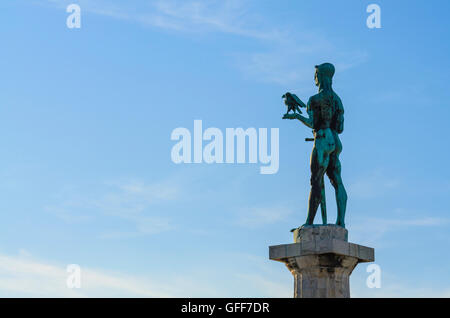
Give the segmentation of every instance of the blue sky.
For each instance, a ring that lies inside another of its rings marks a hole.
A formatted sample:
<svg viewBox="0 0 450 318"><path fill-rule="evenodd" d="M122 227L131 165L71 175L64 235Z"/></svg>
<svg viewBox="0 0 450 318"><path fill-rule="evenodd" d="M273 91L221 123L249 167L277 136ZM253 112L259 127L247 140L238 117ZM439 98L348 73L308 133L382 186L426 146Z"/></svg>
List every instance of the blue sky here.
<svg viewBox="0 0 450 318"><path fill-rule="evenodd" d="M280 96L289 90L305 101L317 91L313 83L314 65L331 61L336 67L334 90L340 95L346 112L342 155L343 177L349 196L346 220L350 241L376 248L376 262L382 269L382 288L366 288L366 264L360 264L351 276L352 296L368 297L425 296L450 297L449 253L450 223L448 200L450 192L449 149L449 39L448 1L419 2L401 1L323 1L319 6L316 1L115 1L111 0L69 1L1 1L0 10L2 49L0 53L0 127L1 144L0 169L0 296L54 296L289 297L292 293L292 276L282 264L268 260L268 246L292 242L291 228L304 224L309 187L309 157L312 145L303 141L311 132L299 123L280 120L285 109ZM178 127L192 128L195 119L202 119L204 127L231 128L280 128L280 169L276 175L260 175L259 164L174 164L171 160L171 132ZM82 267L82 289L66 288L66 265L75 263ZM82 29L67 29L65 8L72 2L81 6ZM376 2L381 8L382 29L368 29L366 6ZM329 216L334 222L335 210L332 188L327 186Z"/></svg>

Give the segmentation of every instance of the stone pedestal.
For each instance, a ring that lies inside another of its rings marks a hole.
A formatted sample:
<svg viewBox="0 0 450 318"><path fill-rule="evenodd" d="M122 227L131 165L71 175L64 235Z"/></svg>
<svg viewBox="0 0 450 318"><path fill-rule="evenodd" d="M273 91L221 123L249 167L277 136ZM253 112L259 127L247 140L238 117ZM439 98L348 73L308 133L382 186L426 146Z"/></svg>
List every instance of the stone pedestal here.
<svg viewBox="0 0 450 318"><path fill-rule="evenodd" d="M341 227L334 225L316 225L303 227L294 231L294 243L269 247L269 259L283 262L294 276L294 298L346 298L350 297L349 281L350 274L359 262L374 262L374 249L348 242L348 231Z"/></svg>

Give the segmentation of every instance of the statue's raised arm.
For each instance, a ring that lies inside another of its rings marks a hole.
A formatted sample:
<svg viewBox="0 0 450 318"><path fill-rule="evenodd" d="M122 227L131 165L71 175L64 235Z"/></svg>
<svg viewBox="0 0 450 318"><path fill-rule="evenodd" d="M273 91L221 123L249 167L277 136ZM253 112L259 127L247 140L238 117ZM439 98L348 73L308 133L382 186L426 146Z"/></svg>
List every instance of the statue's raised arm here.
<svg viewBox="0 0 450 318"><path fill-rule="evenodd" d="M308 100L308 104L305 106L307 110L308 117L303 116L300 114L295 113L293 114L285 114L282 119L297 119L310 128L313 128L313 113L311 110L309 101ZM303 105L305 104L302 101Z"/></svg>

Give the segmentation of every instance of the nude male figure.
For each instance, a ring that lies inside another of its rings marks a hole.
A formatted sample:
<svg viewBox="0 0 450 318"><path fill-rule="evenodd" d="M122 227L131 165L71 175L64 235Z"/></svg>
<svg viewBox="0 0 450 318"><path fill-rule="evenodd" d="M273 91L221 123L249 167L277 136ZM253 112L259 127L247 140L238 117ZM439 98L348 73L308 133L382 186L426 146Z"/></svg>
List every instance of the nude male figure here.
<svg viewBox="0 0 450 318"><path fill-rule="evenodd" d="M345 228L345 222L344 222L347 199L346 191L341 178L341 165L339 160L339 156L342 150L342 145L338 135L343 132L344 116L343 118L344 111L342 103L339 97L332 89L332 79L336 70L330 62L315 66L315 83L318 88L319 92L310 98L307 104L307 112L309 117L305 117L299 114L286 114L282 119L298 119L308 127L313 129L314 137L314 145L311 156L311 189L309 198L307 219L305 225L313 225L314 220L318 207L322 200L322 196L324 195L323 186L324 175L326 174L335 190L336 199L338 212L336 224Z"/></svg>

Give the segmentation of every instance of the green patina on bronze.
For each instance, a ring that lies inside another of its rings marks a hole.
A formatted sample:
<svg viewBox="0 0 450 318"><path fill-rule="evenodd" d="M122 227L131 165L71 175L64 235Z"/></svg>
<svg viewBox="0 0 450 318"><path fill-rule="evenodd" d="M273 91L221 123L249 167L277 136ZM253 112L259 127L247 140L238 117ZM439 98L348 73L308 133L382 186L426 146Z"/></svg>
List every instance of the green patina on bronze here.
<svg viewBox="0 0 450 318"><path fill-rule="evenodd" d="M307 219L304 226L312 226L319 205L321 205L322 219L323 224L327 224L326 202L325 198L324 181L324 174L328 176L333 187L334 186L337 205L337 219L336 224L345 228L345 221L344 223L347 199L347 194L342 181L341 174L341 164L339 160L339 156L342 150L342 145L338 135L343 132L344 126L344 109L341 101L338 95L332 90L332 79L335 72L334 66L328 62L315 67L315 83L318 88L318 94L311 96L306 106L296 95L287 92L283 97L288 108L288 112L283 117L283 119L297 119L308 127L313 129L314 139L314 145L311 156L311 188L308 205ZM299 107L306 107L308 117L302 116ZM291 109L294 113L288 114Z"/></svg>

